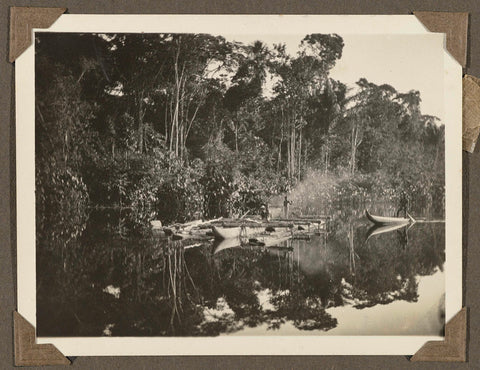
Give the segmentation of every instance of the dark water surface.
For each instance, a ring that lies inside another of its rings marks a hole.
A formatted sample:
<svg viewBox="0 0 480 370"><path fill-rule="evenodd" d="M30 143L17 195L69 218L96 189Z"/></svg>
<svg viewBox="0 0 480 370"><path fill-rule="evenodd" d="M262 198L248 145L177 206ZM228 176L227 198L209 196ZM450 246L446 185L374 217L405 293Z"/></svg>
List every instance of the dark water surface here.
<svg viewBox="0 0 480 370"><path fill-rule="evenodd" d="M91 212L80 236L75 238L55 233L55 238L37 242L37 336L204 336L227 335L440 335L443 328L444 265L445 227L444 222L421 222L395 230L373 230L363 214L363 206L354 211L350 206L333 213L329 233L314 236L309 240L289 240L273 248L228 245L223 248L212 242L188 244L184 241L166 241L152 235L145 237L124 237L121 219L110 211ZM369 207L378 214L392 214L394 208L384 205Z"/></svg>

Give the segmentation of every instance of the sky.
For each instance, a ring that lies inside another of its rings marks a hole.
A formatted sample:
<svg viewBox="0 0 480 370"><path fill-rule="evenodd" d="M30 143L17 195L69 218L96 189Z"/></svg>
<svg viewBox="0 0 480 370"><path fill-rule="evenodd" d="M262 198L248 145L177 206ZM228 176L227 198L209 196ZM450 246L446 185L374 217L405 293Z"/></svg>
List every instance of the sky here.
<svg viewBox="0 0 480 370"><path fill-rule="evenodd" d="M377 85L389 84L402 94L412 90L418 90L422 99L421 106L422 114L435 115L443 121L444 116L443 107L443 40L430 34L420 35L341 35L344 40L344 47L342 57L331 71L330 76L335 79L345 83L348 87L355 88L355 82L363 77ZM293 55L298 51L298 46L304 35L222 35L228 40L233 40L245 43L250 43L259 39L271 47L276 43L285 43L288 52Z"/></svg>

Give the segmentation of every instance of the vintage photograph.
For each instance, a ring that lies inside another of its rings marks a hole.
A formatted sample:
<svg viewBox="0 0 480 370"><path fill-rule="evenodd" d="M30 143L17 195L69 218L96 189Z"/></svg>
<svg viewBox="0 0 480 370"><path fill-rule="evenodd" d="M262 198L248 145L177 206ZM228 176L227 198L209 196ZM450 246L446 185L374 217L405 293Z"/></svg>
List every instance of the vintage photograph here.
<svg viewBox="0 0 480 370"><path fill-rule="evenodd" d="M445 112L443 48L433 48L430 35L402 35L323 33L257 34L161 33L95 33L35 32L35 182L36 328L38 337L105 337L330 336L443 336L445 321Z"/></svg>

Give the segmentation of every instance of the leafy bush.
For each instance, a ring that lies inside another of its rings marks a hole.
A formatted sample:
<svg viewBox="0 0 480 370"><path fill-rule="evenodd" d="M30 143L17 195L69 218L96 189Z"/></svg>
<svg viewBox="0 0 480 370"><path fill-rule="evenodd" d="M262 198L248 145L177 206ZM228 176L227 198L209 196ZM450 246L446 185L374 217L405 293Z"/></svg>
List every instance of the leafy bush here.
<svg viewBox="0 0 480 370"><path fill-rule="evenodd" d="M200 161L194 161L191 166L185 165L178 161L171 161L169 171L166 175L166 179L156 179L159 186L156 195L156 201L155 208L157 217L164 222L183 222L197 218L202 214L204 190L200 181L203 175L203 163Z"/></svg>
<svg viewBox="0 0 480 370"><path fill-rule="evenodd" d="M44 170L48 173L49 182L44 182L40 176L37 176L36 187L36 221L37 237L43 244L53 248L56 246L61 247L71 240L79 236L85 228L87 218L87 214L86 210L88 202L88 196L87 189L83 181L79 176L68 169L64 170L54 167L46 166Z"/></svg>

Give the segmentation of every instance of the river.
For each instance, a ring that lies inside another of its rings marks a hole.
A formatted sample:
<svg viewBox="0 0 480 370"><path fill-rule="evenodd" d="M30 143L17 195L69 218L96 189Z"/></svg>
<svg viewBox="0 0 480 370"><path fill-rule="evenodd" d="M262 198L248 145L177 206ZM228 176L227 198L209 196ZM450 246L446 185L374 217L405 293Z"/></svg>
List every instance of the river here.
<svg viewBox="0 0 480 370"><path fill-rule="evenodd" d="M222 249L214 242L197 243L185 248L185 243L163 240L154 235L126 237L115 232L122 224L111 211L95 211L90 215L81 235L74 238L52 240L37 244L37 336L201 336L234 335L440 335L443 329L445 280L443 269L445 257L445 224L431 215L435 222L422 222L395 230L373 230L363 214L362 207L346 207L338 213L332 212L333 218L328 232L313 236L308 240L288 240L273 248L232 245ZM378 214L391 214L393 208L383 205L369 205Z"/></svg>

